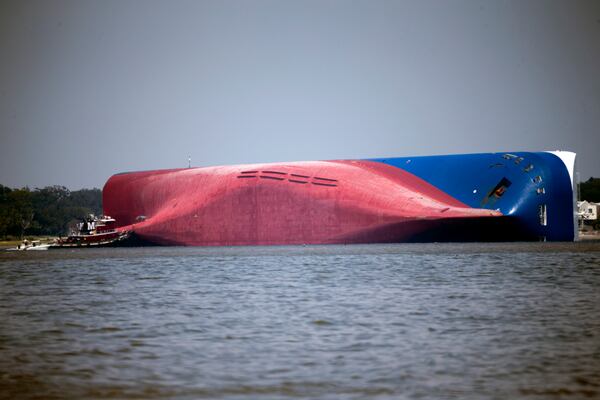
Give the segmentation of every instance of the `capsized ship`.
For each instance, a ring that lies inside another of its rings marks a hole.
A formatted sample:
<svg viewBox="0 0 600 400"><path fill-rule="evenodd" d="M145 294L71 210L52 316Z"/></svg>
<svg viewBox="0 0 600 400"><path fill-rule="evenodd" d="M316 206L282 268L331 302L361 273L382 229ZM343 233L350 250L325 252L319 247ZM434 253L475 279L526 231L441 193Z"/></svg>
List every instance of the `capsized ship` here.
<svg viewBox="0 0 600 400"><path fill-rule="evenodd" d="M274 163L159 170L116 174L109 179L103 189L103 212L116 218L118 231L131 232L137 239L149 244L208 246L377 243L446 241L571 241L576 239L576 225L574 217L574 175L575 154L570 152L516 152L414 157Z"/></svg>

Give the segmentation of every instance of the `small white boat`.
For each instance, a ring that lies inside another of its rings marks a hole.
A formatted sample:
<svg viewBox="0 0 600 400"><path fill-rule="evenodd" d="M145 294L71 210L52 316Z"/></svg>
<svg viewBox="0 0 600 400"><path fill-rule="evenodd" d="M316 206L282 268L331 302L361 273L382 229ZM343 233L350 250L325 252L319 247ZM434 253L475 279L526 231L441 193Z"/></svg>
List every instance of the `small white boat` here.
<svg viewBox="0 0 600 400"><path fill-rule="evenodd" d="M51 244L37 244L39 245L31 246L30 246L24 249L27 251L39 251L48 250L51 246Z"/></svg>
<svg viewBox="0 0 600 400"><path fill-rule="evenodd" d="M8 251L41 251L48 250L53 244L46 243L42 243L39 241L32 241L24 240L23 243L19 244L17 247L13 248L5 249Z"/></svg>

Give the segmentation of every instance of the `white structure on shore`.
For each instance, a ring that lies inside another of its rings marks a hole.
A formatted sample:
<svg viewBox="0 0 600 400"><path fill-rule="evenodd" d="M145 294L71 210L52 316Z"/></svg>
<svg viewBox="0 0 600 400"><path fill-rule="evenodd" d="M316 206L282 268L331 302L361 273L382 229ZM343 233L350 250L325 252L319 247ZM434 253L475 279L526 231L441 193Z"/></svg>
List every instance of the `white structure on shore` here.
<svg viewBox="0 0 600 400"><path fill-rule="evenodd" d="M594 221L598 219L598 211L600 207L600 203L597 203L585 201L578 201L577 204L578 209L577 212L578 218L583 221Z"/></svg>

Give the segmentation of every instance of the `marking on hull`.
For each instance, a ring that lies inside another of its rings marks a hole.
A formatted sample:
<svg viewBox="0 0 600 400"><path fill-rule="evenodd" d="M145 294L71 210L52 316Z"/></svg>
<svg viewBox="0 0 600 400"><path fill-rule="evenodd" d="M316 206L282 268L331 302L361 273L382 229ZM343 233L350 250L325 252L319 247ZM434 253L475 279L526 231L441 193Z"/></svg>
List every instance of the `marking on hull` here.
<svg viewBox="0 0 600 400"><path fill-rule="evenodd" d="M246 171L241 171L241 175L237 175L237 178L257 178L281 181L287 180L283 177L288 175L292 177L287 179L288 182L300 184L306 184L310 183L319 186L334 187L338 186L338 180L336 179L306 175L294 173L280 172L282 171L266 170L261 171L255 170L250 170Z"/></svg>
<svg viewBox="0 0 600 400"><path fill-rule="evenodd" d="M315 180L321 180L331 182L337 182L337 180L335 179L326 178L318 177L314 177Z"/></svg>
<svg viewBox="0 0 600 400"><path fill-rule="evenodd" d="M337 187L337 185L335 184L324 183L316 182L310 182L314 185L323 186L333 187Z"/></svg>

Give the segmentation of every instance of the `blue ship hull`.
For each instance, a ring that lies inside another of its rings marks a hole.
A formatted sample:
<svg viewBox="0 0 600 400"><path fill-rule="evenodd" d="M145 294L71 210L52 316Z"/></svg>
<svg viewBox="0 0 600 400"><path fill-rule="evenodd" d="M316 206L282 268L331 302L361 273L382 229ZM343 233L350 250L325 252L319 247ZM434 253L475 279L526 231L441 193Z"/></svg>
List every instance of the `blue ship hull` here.
<svg viewBox="0 0 600 400"><path fill-rule="evenodd" d="M460 201L472 207L499 211L505 216L496 221L482 220L480 222L466 221L466 226L454 225L456 239L477 240L477 236L484 235L483 240L519 240L572 241L577 239L577 226L575 216L575 196L573 175L574 171L575 154L568 152L515 152L513 153L492 153L371 159L371 160L396 167L415 175ZM454 235L445 233L439 237L448 237ZM474 232L475 238L468 232ZM427 241L427 237L420 240Z"/></svg>

